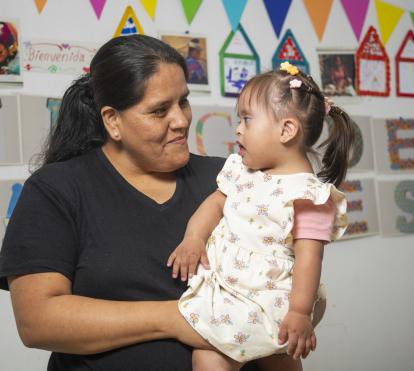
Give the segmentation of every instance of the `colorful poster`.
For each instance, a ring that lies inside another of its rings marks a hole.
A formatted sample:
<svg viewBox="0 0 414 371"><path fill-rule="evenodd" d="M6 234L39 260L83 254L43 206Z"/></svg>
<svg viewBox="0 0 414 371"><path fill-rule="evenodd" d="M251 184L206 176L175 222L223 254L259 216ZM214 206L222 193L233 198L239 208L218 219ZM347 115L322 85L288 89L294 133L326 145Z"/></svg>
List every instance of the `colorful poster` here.
<svg viewBox="0 0 414 371"><path fill-rule="evenodd" d="M26 72L33 73L67 74L77 76L89 72L90 67L90 63L97 50L97 46L90 44L74 42L59 42L43 40L31 40L23 43L24 49L23 65Z"/></svg>
<svg viewBox="0 0 414 371"><path fill-rule="evenodd" d="M185 58L188 72L187 80L190 90L195 91L209 91L210 89L208 70L208 62L207 39L205 36L195 35L188 35L166 34L161 36L161 40L172 46Z"/></svg>
<svg viewBox="0 0 414 371"><path fill-rule="evenodd" d="M237 115L234 108L213 106L193 106L192 107L193 118L189 136L189 143L190 151L202 155L228 157L230 154L238 151L238 147L236 143L236 136L235 134L238 123Z"/></svg>
<svg viewBox="0 0 414 371"><path fill-rule="evenodd" d="M272 66L274 70L279 69L281 63L287 61L293 65L297 66L303 73L309 74L310 72L309 64L302 51L298 43L291 30L289 28L283 37L272 58Z"/></svg>
<svg viewBox="0 0 414 371"><path fill-rule="evenodd" d="M406 235L414 233L414 179L407 179L405 180L381 180L377 182L378 186L378 195L380 202L380 223L381 233L383 236Z"/></svg>
<svg viewBox="0 0 414 371"><path fill-rule="evenodd" d="M240 24L235 32L231 31L220 51L220 69L221 91L222 96L237 97L248 80L260 72L260 62L259 57L243 28Z"/></svg>
<svg viewBox="0 0 414 371"><path fill-rule="evenodd" d="M41 153L43 145L51 129L56 121L60 105L60 99L43 97L37 96L21 95L20 98L22 134L22 143L23 163L35 164L38 161L37 156Z"/></svg>
<svg viewBox="0 0 414 371"><path fill-rule="evenodd" d="M23 186L24 180L21 179L17 180L0 180L0 246L4 236L4 233L9 221L21 192Z"/></svg>
<svg viewBox="0 0 414 371"><path fill-rule="evenodd" d="M357 94L360 95L385 96L389 96L390 92L390 65L389 58L383 45L380 40L377 32L374 27L371 26L367 32L356 54L356 80Z"/></svg>
<svg viewBox="0 0 414 371"><path fill-rule="evenodd" d="M17 96L11 96L1 95L0 98L0 165L13 165L21 163L21 148L19 132L19 108Z"/></svg>
<svg viewBox="0 0 414 371"><path fill-rule="evenodd" d="M379 234L378 212L375 197L375 187L373 178L368 178L366 179L358 179L348 180L348 179L341 184L340 189L342 191L346 194L347 203L348 227L343 238L352 238L375 234Z"/></svg>
<svg viewBox="0 0 414 371"><path fill-rule="evenodd" d="M406 35L399 49L395 59L396 71L396 84L397 96L414 97L414 34L412 30L409 30Z"/></svg>
<svg viewBox="0 0 414 371"><path fill-rule="evenodd" d="M400 118L398 119L374 119L373 122L374 148L376 168L377 172L391 173L396 174L414 171L414 119L406 119Z"/></svg>
<svg viewBox="0 0 414 371"><path fill-rule="evenodd" d="M114 37L123 36L127 36L137 34L145 34L140 23L137 18L133 9L131 6L127 6L120 22L114 34Z"/></svg>
<svg viewBox="0 0 414 371"><path fill-rule="evenodd" d="M10 20L0 19L0 84L21 84L23 81L22 75L21 50L21 40L20 36L19 25L16 20Z"/></svg>

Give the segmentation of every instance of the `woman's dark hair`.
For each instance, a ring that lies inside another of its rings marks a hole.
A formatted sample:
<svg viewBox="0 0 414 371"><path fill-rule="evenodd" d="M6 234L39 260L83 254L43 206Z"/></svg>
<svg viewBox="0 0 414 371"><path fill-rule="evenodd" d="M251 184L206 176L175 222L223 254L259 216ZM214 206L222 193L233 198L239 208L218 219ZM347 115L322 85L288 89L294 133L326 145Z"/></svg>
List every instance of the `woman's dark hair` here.
<svg viewBox="0 0 414 371"><path fill-rule="evenodd" d="M326 112L325 98L319 88L310 75L299 72L293 75L283 70L277 70L264 73L253 77L244 87L239 99L243 98L247 91L249 101L253 100L264 109L273 114L277 119L281 119L293 113L298 119L301 124L304 139L302 146L304 152L314 153L313 147L321 135ZM322 168L317 175L325 182L329 182L338 186L344 180L348 166L349 155L354 141L354 129L348 114L337 106L333 104L328 114L332 121L329 136L318 148L323 148ZM290 82L295 79L301 82L292 88Z"/></svg>
<svg viewBox="0 0 414 371"><path fill-rule="evenodd" d="M88 152L92 149L103 145L107 139L107 135L100 112L102 106L109 106L120 111L124 110L140 102L144 98L146 83L158 70L161 63L176 64L182 68L185 76L187 76L187 67L184 59L175 49L161 41L152 37L141 35L115 37L101 47L91 61L90 72L74 81L64 94L56 123L50 134L40 159L43 165L55 162L63 161Z"/></svg>

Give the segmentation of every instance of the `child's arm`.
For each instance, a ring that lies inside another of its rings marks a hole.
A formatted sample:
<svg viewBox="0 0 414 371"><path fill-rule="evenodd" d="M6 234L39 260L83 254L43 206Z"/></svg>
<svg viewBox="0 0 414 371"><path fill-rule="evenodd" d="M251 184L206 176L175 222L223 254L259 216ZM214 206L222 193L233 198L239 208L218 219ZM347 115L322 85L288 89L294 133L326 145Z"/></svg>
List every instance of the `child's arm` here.
<svg viewBox="0 0 414 371"><path fill-rule="evenodd" d="M202 203L190 219L187 226L183 241L178 246L169 257L167 263L168 267L173 266L172 273L173 278L177 277L179 272L181 272L181 280L184 281L187 279L187 273L190 279L195 271L199 261L200 261L204 268L209 269L209 265L206 250L206 242L214 228L219 222L223 215L223 209L226 197L221 191L216 190Z"/></svg>
<svg viewBox="0 0 414 371"><path fill-rule="evenodd" d="M311 350L316 349L316 339L311 319L311 315L319 286L323 253L323 243L317 240L303 239L299 239L294 242L295 262L293 270L293 282L291 294L289 302L289 310L281 324L279 334L279 343L283 345L288 339L289 343L287 353L293 356L295 360L301 356L305 358Z"/></svg>

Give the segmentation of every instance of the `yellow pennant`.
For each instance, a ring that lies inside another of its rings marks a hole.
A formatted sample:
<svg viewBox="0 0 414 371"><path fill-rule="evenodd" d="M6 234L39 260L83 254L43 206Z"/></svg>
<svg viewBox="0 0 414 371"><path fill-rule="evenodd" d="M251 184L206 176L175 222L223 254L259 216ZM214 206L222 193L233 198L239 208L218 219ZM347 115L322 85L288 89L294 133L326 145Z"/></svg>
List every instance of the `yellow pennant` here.
<svg viewBox="0 0 414 371"><path fill-rule="evenodd" d="M155 12L157 1L158 0L141 0L141 2L146 11L150 17L154 20Z"/></svg>
<svg viewBox="0 0 414 371"><path fill-rule="evenodd" d="M123 16L115 32L114 37L121 36L127 36L135 34L145 34L131 6L127 6Z"/></svg>
<svg viewBox="0 0 414 371"><path fill-rule="evenodd" d="M34 0L35 3L39 14L41 13L47 1L48 0Z"/></svg>
<svg viewBox="0 0 414 371"><path fill-rule="evenodd" d="M384 2L379 0L375 0L375 4L376 8L381 38L384 45L386 44L390 36L394 30L405 10L395 6Z"/></svg>
<svg viewBox="0 0 414 371"><path fill-rule="evenodd" d="M318 37L319 41L321 41L323 36L326 25L330 12L333 0L303 0L306 8Z"/></svg>

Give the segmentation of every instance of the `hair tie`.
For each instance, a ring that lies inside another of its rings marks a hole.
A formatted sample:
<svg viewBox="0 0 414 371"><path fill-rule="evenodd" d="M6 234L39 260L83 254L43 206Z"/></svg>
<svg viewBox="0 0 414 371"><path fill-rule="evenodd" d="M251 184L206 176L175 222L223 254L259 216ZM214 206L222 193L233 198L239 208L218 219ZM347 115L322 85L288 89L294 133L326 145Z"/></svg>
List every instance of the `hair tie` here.
<svg viewBox="0 0 414 371"><path fill-rule="evenodd" d="M328 97L325 96L324 98L325 112L325 116L328 116L334 104L333 100Z"/></svg>
<svg viewBox="0 0 414 371"><path fill-rule="evenodd" d="M288 73L293 76L299 74L299 69L295 66L291 64L287 61L280 63L280 70Z"/></svg>

